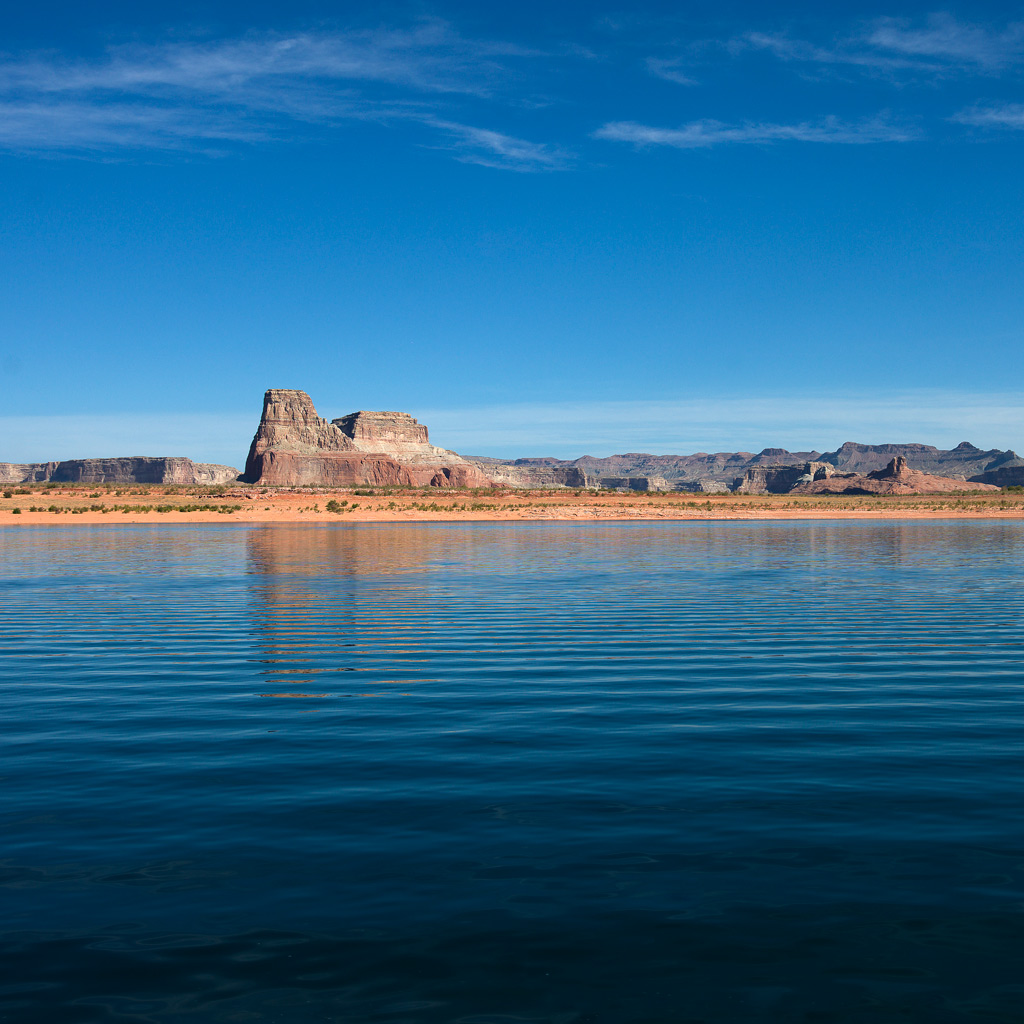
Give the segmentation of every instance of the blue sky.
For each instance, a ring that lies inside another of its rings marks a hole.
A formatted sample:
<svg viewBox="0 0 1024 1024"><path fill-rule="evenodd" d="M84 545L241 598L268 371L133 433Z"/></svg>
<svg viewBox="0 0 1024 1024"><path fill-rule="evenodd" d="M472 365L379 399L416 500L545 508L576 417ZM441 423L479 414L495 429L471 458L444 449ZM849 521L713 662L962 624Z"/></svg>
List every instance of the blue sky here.
<svg viewBox="0 0 1024 1024"><path fill-rule="evenodd" d="M851 438L1024 448L1022 160L1024 137L1024 6L700 3L627 7L591 3L451 4L227 3L39 3L4 11L0 74L0 460L127 454L177 454L241 464L267 386L304 388L328 417L360 408L403 408L430 425L433 440L469 453L516 455L831 447Z"/></svg>

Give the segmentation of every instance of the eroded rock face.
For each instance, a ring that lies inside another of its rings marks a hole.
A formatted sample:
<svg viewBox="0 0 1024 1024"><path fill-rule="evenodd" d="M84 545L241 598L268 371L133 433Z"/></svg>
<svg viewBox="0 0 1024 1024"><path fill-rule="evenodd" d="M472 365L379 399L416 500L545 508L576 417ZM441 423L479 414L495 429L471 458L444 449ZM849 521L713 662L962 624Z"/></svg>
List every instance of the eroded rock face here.
<svg viewBox="0 0 1024 1024"><path fill-rule="evenodd" d="M83 459L33 464L0 463L0 483L58 482L93 484L124 484L137 483L175 485L212 485L228 483L239 478L238 470L233 467L216 464L195 463L184 457L121 457L101 459Z"/></svg>
<svg viewBox="0 0 1024 1024"><path fill-rule="evenodd" d="M363 411L352 413L331 422L366 451L373 445L385 446L394 445L406 447L422 446L429 444L427 428L407 413L394 411Z"/></svg>
<svg viewBox="0 0 1024 1024"><path fill-rule="evenodd" d="M48 481L59 462L25 464L19 464L2 462L0 466L0 483L11 483L16 484Z"/></svg>
<svg viewBox="0 0 1024 1024"><path fill-rule="evenodd" d="M585 471L572 463L551 459L523 459L513 461L487 457L473 457L467 460L497 484L518 488L586 488L588 484Z"/></svg>
<svg viewBox="0 0 1024 1024"><path fill-rule="evenodd" d="M922 444L870 445L848 442L833 452L821 453L816 450L792 452L781 448L766 448L756 454L746 452L681 455L621 454L603 458L583 457L572 461L552 458L502 459L470 457L471 461L501 483L516 487L598 487L606 479L649 479L651 490L658 479L666 481L669 488L678 491L721 491L746 484L750 493L768 493L768 480L779 479L778 487L788 490L788 473L798 470L795 481L806 474L802 468L811 463L827 464L832 469L819 471L864 475L884 469L894 457L905 456L910 468L935 475L991 483L1019 482L1024 473L1024 462L1013 451L981 450L965 441L949 451ZM748 470L768 470L764 476L747 476ZM784 467L788 472L782 476L776 475Z"/></svg>
<svg viewBox="0 0 1024 1024"><path fill-rule="evenodd" d="M404 467L420 486L473 487L489 486L492 481L482 470L457 454L429 443L427 427L406 413L390 411L360 411L332 421L353 443L359 451L388 456Z"/></svg>
<svg viewBox="0 0 1024 1024"><path fill-rule="evenodd" d="M270 486L322 485L326 486L385 485L403 486L473 487L490 485L491 481L481 470L455 453L430 444L426 428L406 413L361 411L328 422L317 414L310 398L303 390L271 389L265 393L263 414L248 454L244 480Z"/></svg>
<svg viewBox="0 0 1024 1024"><path fill-rule="evenodd" d="M970 477L971 481L991 484L1002 487L1017 486L1024 486L1024 460L1015 456L1014 459L978 475Z"/></svg>
<svg viewBox="0 0 1024 1024"><path fill-rule="evenodd" d="M890 460L885 468L867 474L845 473L836 473L825 479L799 483L788 493L801 494L821 494L826 493L855 495L874 494L918 494L947 493L957 491L995 491L999 488L990 484L966 481L961 478L944 477L917 471L910 468L906 457L899 455Z"/></svg>
<svg viewBox="0 0 1024 1024"><path fill-rule="evenodd" d="M834 468L830 463L819 461L810 461L800 465L755 466L747 469L743 477L737 480L734 489L737 493L748 494L789 493L797 484L826 479L834 473Z"/></svg>

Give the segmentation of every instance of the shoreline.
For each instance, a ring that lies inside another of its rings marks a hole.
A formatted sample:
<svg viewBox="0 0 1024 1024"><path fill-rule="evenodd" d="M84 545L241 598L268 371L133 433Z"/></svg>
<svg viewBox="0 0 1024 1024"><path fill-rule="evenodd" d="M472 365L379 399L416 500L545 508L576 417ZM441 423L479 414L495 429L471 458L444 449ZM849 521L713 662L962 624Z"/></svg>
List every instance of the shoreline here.
<svg viewBox="0 0 1024 1024"><path fill-rule="evenodd" d="M345 523L550 522L626 522L743 521L1024 519L1024 493L863 496L830 495L822 496L692 494L685 492L491 492L354 490L265 492L251 489L180 489L138 485L100 491L86 487L22 489L0 500L0 530L11 527L62 526L233 524L331 525Z"/></svg>

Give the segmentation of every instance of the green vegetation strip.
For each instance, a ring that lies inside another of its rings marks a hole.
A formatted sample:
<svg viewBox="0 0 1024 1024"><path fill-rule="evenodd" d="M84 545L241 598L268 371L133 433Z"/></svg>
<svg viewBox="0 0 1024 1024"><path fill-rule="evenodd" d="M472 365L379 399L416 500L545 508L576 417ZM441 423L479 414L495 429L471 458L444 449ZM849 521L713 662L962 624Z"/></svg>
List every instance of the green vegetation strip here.
<svg viewBox="0 0 1024 1024"><path fill-rule="evenodd" d="M131 513L172 513L216 512L222 514L229 514L239 511L243 506L238 505L189 504L183 505L162 504L158 505L124 504L103 505L97 504L75 508L71 507L63 507L52 504L48 507L38 506L29 506L28 512L48 512L52 513L81 514L88 512L108 513L112 512Z"/></svg>

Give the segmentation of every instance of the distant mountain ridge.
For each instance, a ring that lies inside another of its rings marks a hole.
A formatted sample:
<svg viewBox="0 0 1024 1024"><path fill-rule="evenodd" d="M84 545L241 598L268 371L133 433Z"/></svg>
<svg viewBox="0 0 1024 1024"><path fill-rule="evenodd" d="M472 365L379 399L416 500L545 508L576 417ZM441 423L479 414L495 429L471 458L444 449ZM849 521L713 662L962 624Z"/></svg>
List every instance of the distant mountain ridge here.
<svg viewBox="0 0 1024 1024"><path fill-rule="evenodd" d="M658 455L632 452L599 458L586 456L571 460L543 457L511 459L465 456L430 444L427 427L405 412L361 410L329 421L319 416L307 392L294 389L268 389L264 396L263 410L241 478L233 467L192 462L189 458L124 457L27 464L0 463L0 483L56 482L99 483L218 484L236 481L275 487L372 485L453 488L601 488L638 491L739 492L747 494L834 491L880 493L880 489L914 487L954 491L969 483L999 487L1024 485L1024 459L1011 450L983 450L966 441L949 450L918 443L871 445L848 441L830 453L767 448L759 452L730 452Z"/></svg>
<svg viewBox="0 0 1024 1024"><path fill-rule="evenodd" d="M830 464L838 472L866 474L884 469L894 458L902 457L911 469L928 474L1004 486L1024 483L1024 460L1012 450L981 450L965 440L949 451L918 443L871 445L848 441L832 452L805 451L793 452L780 448L767 448L758 453L742 452L697 453L689 455L655 455L644 453L629 453L600 458L586 456L573 460L534 458L507 460L467 456L495 481L513 486L637 486L631 489L717 491L737 488L751 469L775 467L800 466L813 462Z"/></svg>

